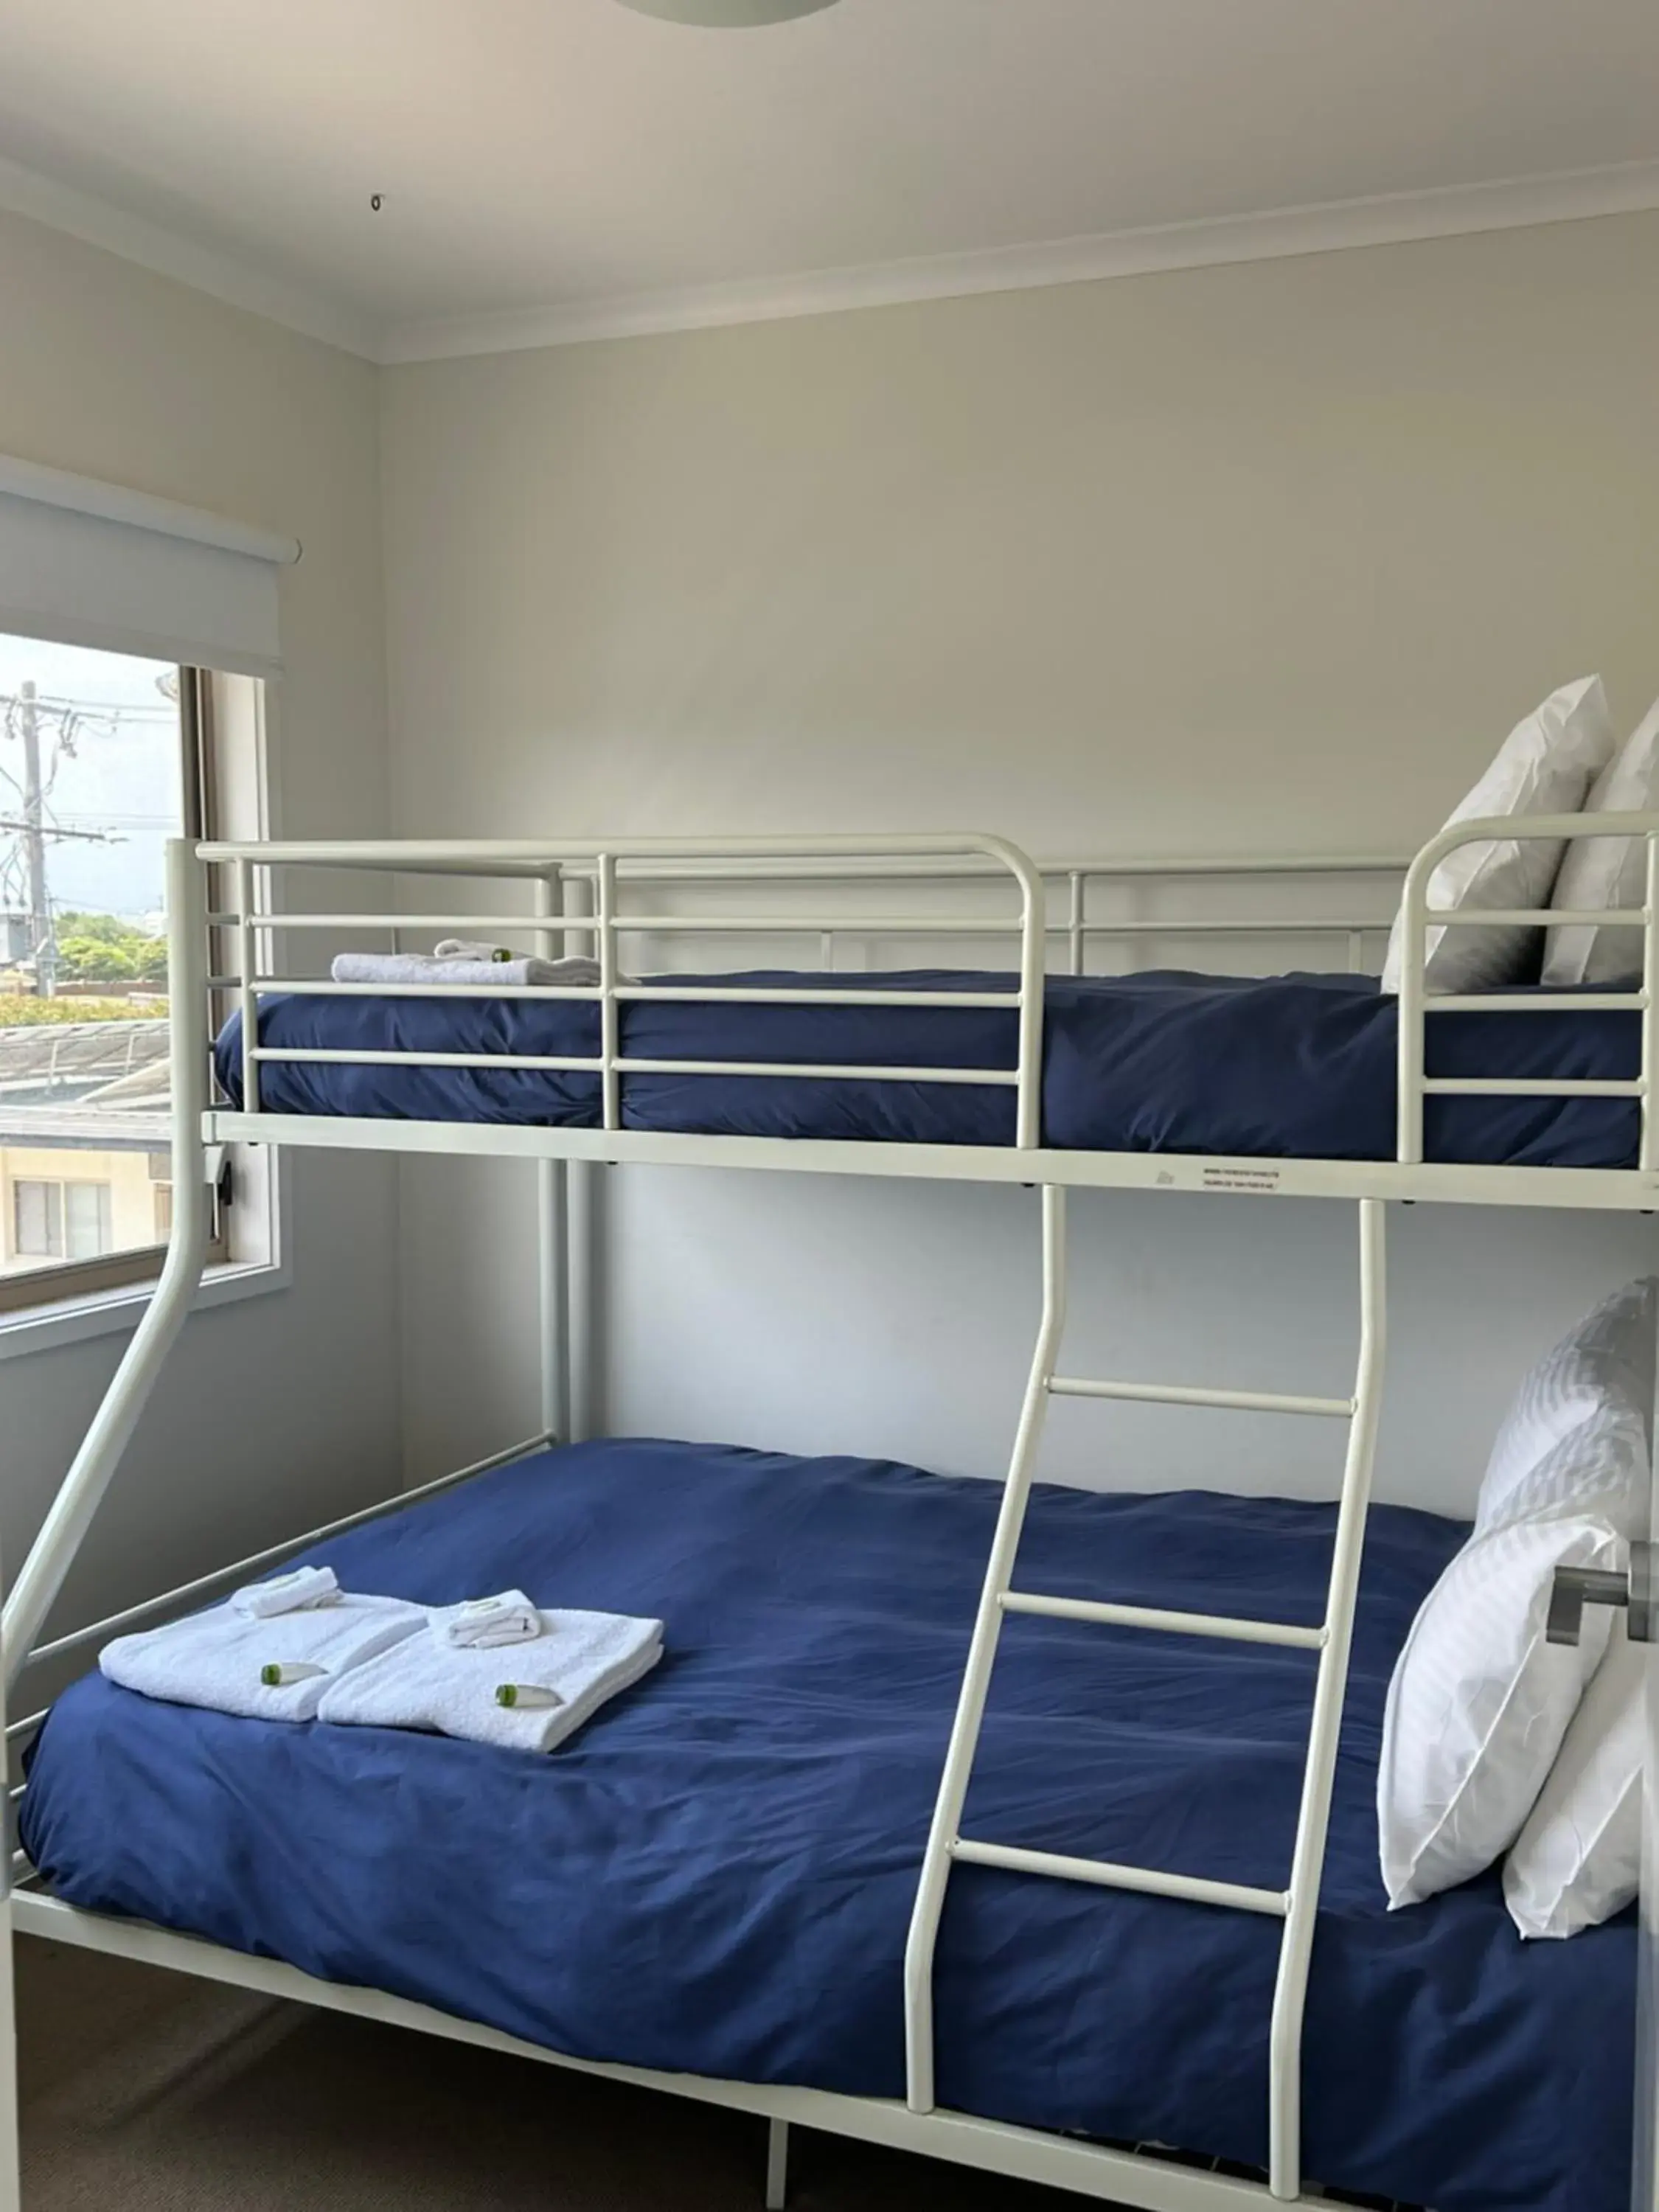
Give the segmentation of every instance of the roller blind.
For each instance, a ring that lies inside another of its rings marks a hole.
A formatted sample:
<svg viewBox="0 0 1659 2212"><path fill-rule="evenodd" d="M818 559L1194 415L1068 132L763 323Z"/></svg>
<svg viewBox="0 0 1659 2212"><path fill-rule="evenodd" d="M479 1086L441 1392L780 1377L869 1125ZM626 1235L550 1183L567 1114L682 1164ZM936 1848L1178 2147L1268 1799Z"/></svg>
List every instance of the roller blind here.
<svg viewBox="0 0 1659 2212"><path fill-rule="evenodd" d="M0 629L259 676L270 676L280 668L277 575L301 555L298 542L131 490L0 455Z"/></svg>

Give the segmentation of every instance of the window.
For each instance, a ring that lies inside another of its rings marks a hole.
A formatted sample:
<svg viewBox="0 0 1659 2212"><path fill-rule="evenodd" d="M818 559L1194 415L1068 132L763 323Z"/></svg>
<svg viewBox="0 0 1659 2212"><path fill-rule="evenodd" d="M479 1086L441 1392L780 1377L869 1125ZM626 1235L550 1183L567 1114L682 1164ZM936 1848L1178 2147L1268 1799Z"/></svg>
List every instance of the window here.
<svg viewBox="0 0 1659 2212"><path fill-rule="evenodd" d="M208 831L211 812L210 737L214 678L169 663L0 634L0 1314L140 1281L158 1272L171 1222L167 952L162 909L165 838ZM221 1218L211 1257L229 1257Z"/></svg>
<svg viewBox="0 0 1659 2212"><path fill-rule="evenodd" d="M102 1182L60 1182L17 1178L13 1183L14 1255L20 1260L96 1258L112 1249L112 1185Z"/></svg>

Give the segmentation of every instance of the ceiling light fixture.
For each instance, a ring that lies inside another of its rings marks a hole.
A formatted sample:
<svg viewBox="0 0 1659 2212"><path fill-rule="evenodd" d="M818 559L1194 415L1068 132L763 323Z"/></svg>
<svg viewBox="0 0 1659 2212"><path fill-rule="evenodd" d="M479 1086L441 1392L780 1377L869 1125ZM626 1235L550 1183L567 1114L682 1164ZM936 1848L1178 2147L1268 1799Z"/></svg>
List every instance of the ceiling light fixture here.
<svg viewBox="0 0 1659 2212"><path fill-rule="evenodd" d="M621 0L621 3L640 13L664 20L706 27L751 27L801 18L835 4L835 0Z"/></svg>

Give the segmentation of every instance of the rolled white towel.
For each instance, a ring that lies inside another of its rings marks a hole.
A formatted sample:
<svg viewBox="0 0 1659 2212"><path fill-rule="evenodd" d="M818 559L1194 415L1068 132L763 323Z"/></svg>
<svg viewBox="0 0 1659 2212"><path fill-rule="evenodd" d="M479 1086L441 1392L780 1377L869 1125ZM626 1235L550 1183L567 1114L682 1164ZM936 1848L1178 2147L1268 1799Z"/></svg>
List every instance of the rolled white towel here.
<svg viewBox="0 0 1659 2212"><path fill-rule="evenodd" d="M567 1610L541 1613L542 1633L509 1652L448 1645L434 1636L410 1638L328 1686L317 1712L324 1723L434 1731L507 1749L550 1753L582 1726L602 1705L647 1673L663 1656L660 1620ZM527 1694L504 1705L500 1693L508 1687ZM551 1693L555 1703L532 1702L531 1693Z"/></svg>
<svg viewBox="0 0 1659 2212"><path fill-rule="evenodd" d="M476 958L407 953L343 953L335 955L331 965L332 980L343 983L391 985L464 985L486 990L526 986L593 988L600 981L599 962L585 956L551 961L534 956Z"/></svg>
<svg viewBox="0 0 1659 2212"><path fill-rule="evenodd" d="M234 1611L249 1619L264 1619L291 1612L333 1604L338 1601L338 1584L333 1571L326 1566L307 1566L234 1592L228 1602Z"/></svg>
<svg viewBox="0 0 1659 2212"><path fill-rule="evenodd" d="M117 1638L100 1651L99 1666L112 1682L149 1697L249 1717L303 1723L314 1717L327 1688L399 1642L415 1636L428 1625L426 1609L396 1599L341 1592L333 1602L262 1618L248 1617L228 1603L162 1627ZM270 1668L279 1671L276 1683L261 1679Z"/></svg>
<svg viewBox="0 0 1659 2212"><path fill-rule="evenodd" d="M522 1643L539 1637L543 1632L542 1617L531 1599L520 1590L512 1589L490 1596L432 1611L432 1632L440 1642L457 1649L490 1649Z"/></svg>

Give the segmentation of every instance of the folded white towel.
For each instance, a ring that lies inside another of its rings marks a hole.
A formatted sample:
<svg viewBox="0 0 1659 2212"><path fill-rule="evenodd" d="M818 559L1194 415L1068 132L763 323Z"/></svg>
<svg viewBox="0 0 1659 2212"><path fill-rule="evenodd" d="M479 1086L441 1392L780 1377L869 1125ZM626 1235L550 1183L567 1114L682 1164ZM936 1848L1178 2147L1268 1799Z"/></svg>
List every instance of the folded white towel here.
<svg viewBox="0 0 1659 2212"><path fill-rule="evenodd" d="M520 1590L510 1589L492 1596L432 1611L432 1631L438 1640L453 1648L492 1649L528 1641L542 1635L542 1617L531 1599Z"/></svg>
<svg viewBox="0 0 1659 2212"><path fill-rule="evenodd" d="M404 953L385 954L346 952L335 955L331 965L332 979L338 983L416 985L465 985L484 989L525 986L593 988L600 982L599 962L582 956L554 961L532 956L474 959Z"/></svg>
<svg viewBox="0 0 1659 2212"><path fill-rule="evenodd" d="M507 1652L454 1648L434 1636L410 1638L329 1685L319 1708L319 1719L331 1723L432 1730L508 1749L548 1753L562 1743L606 1702L647 1673L662 1656L661 1621L562 1609L541 1613L542 1634ZM550 1705L501 1705L497 1693L508 1683L555 1694L559 1702Z"/></svg>
<svg viewBox="0 0 1659 2212"><path fill-rule="evenodd" d="M297 1722L313 1719L330 1684L424 1628L429 1617L423 1607L388 1597L339 1593L333 1603L252 1619L228 1603L173 1624L115 1639L100 1652L100 1668L111 1680L149 1697L252 1717ZM322 1669L319 1673L272 1685L261 1681L262 1668L280 1666Z"/></svg>
<svg viewBox="0 0 1659 2212"><path fill-rule="evenodd" d="M592 988L600 982L600 963L592 954L567 955L553 960L543 957L522 957L505 947L483 940L466 940L452 938L439 941L433 957L446 963L486 964L493 968L510 967L516 970L524 969L530 981Z"/></svg>
<svg viewBox="0 0 1659 2212"><path fill-rule="evenodd" d="M309 1609L338 1601L338 1583L333 1571L326 1566L307 1566L234 1592L228 1601L232 1609L247 1618L264 1619L292 1611Z"/></svg>

